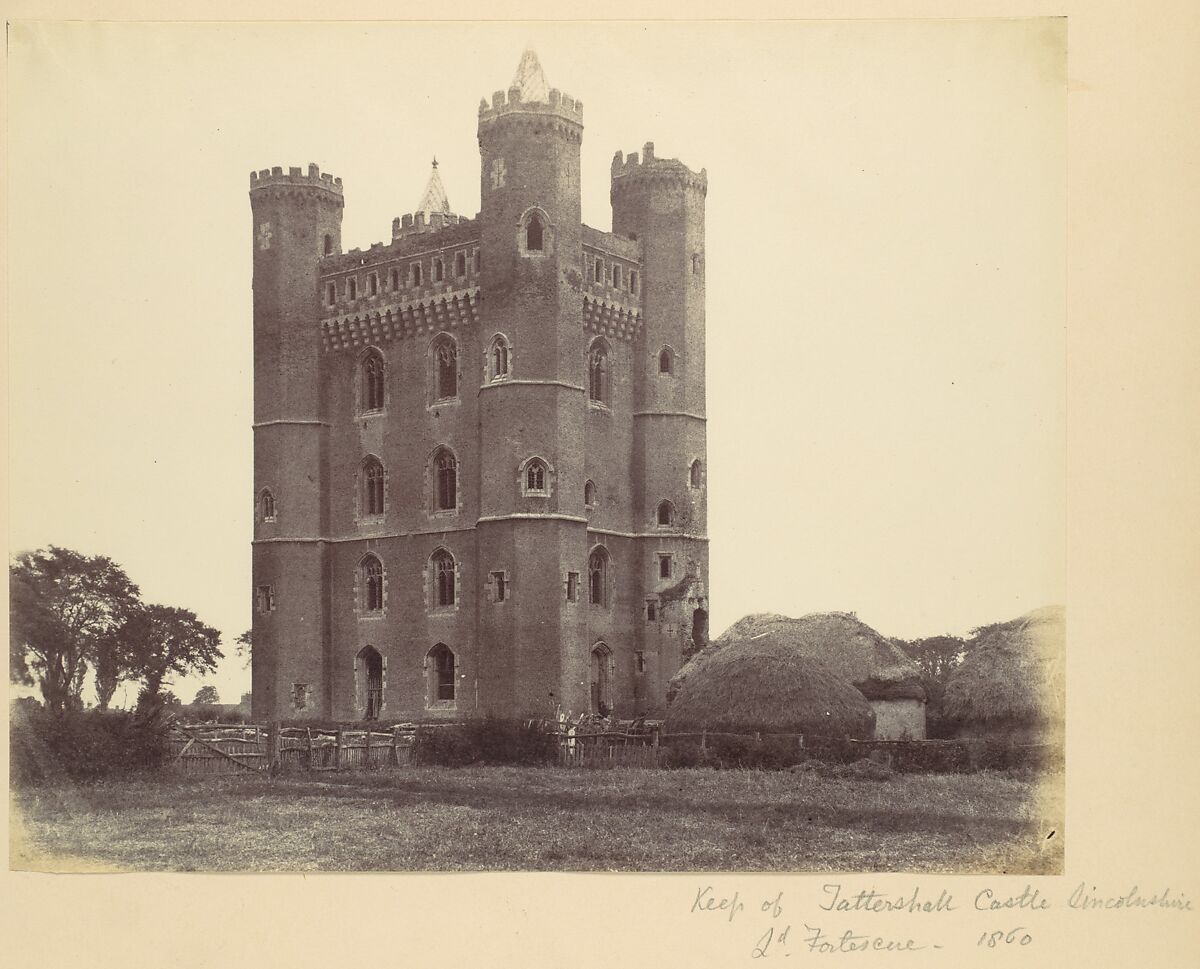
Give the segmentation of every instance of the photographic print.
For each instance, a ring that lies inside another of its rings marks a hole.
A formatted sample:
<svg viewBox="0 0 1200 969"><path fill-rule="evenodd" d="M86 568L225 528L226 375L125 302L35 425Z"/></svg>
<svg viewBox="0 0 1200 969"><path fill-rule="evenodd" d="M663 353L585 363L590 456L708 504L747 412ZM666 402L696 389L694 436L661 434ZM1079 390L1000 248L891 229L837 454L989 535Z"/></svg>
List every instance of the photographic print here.
<svg viewBox="0 0 1200 969"><path fill-rule="evenodd" d="M10 27L11 865L38 870L289 872L361 871L900 872L1053 875L1064 872L1066 737L1066 22L1040 18L984 21L838 21L782 24L20 23Z"/></svg>

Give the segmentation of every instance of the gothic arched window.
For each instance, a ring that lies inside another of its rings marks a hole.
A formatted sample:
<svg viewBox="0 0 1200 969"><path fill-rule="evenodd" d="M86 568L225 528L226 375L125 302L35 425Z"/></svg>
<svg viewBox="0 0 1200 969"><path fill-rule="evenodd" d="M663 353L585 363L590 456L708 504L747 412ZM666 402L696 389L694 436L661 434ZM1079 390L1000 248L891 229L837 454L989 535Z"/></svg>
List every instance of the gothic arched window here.
<svg viewBox="0 0 1200 969"><path fill-rule="evenodd" d="M372 349L364 356L361 367L361 401L362 411L366 413L381 411L384 406L384 379L385 371L383 358L379 351Z"/></svg>
<svg viewBox="0 0 1200 969"><path fill-rule="evenodd" d="M426 655L426 665L428 672L428 697L431 702L447 702L456 700L457 665L455 654L444 643L437 643Z"/></svg>
<svg viewBox="0 0 1200 969"><path fill-rule="evenodd" d="M265 489L261 492L260 499L260 520L263 522L274 522L276 519L276 509L275 500L272 493L269 489Z"/></svg>
<svg viewBox="0 0 1200 969"><path fill-rule="evenodd" d="M433 459L434 481L434 511L453 511L457 509L457 460L453 452L448 448L443 447L436 451Z"/></svg>
<svg viewBox="0 0 1200 969"><path fill-rule="evenodd" d="M362 560L360 577L362 593L362 605L364 611L373 612L382 610L384 597L384 573L382 564L376 556L368 555Z"/></svg>
<svg viewBox="0 0 1200 969"><path fill-rule="evenodd" d="M536 213L531 215L526 225L526 251L542 251L544 244L544 225L539 217Z"/></svg>
<svg viewBox="0 0 1200 969"><path fill-rule="evenodd" d="M600 404L609 405L610 401L609 370L609 354L608 347L603 339L597 339L592 343L588 357L588 384L589 400Z"/></svg>
<svg viewBox="0 0 1200 969"><path fill-rule="evenodd" d="M661 500L657 507L656 518L658 526L670 526L674 524L675 514L674 508L672 504L669 500Z"/></svg>
<svg viewBox="0 0 1200 969"><path fill-rule="evenodd" d="M703 474L703 468L702 463L698 458L692 462L689 471L689 483L692 488L697 488L701 487Z"/></svg>
<svg viewBox="0 0 1200 969"><path fill-rule="evenodd" d="M434 400L446 400L458 397L458 355L456 342L450 336L442 336L433 344L433 370Z"/></svg>
<svg viewBox="0 0 1200 969"><path fill-rule="evenodd" d="M365 459L362 466L362 514L367 515L382 515L384 511L384 488L385 474L384 469L379 459L372 456Z"/></svg>
<svg viewBox="0 0 1200 969"><path fill-rule="evenodd" d="M548 478L548 470L546 464L541 459L533 458L527 464L525 470L525 493L544 493L548 492L547 482Z"/></svg>
<svg viewBox="0 0 1200 969"><path fill-rule="evenodd" d="M608 597L608 568L609 558L606 548L598 547L590 554L588 563L589 583L589 602L595 605L606 606Z"/></svg>
<svg viewBox="0 0 1200 969"><path fill-rule="evenodd" d="M503 335L497 334L493 339L489 349L488 362L488 376L491 381L501 380L509 376L510 368L510 347L508 341Z"/></svg>
<svg viewBox="0 0 1200 969"><path fill-rule="evenodd" d="M585 482L584 491L584 501L587 508L595 507L597 494L596 486L593 480L589 479Z"/></svg>
<svg viewBox="0 0 1200 969"><path fill-rule="evenodd" d="M455 257L455 275L458 277L462 277L466 275L466 257L464 252L458 252Z"/></svg>
<svg viewBox="0 0 1200 969"><path fill-rule="evenodd" d="M432 602L435 607L442 608L454 606L456 599L456 568L454 558L450 552L445 549L438 549L431 557L430 564L431 568L433 588Z"/></svg>
<svg viewBox="0 0 1200 969"><path fill-rule="evenodd" d="M672 348L668 346L664 346L660 351L658 355L658 373L671 375L674 371L674 360L675 356Z"/></svg>

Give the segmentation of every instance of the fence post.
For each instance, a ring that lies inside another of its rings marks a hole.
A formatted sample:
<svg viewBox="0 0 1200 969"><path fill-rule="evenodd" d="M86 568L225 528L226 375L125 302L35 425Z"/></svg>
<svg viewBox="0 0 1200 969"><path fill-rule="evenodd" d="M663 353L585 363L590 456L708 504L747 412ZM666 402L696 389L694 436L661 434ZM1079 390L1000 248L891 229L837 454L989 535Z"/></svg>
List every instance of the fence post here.
<svg viewBox="0 0 1200 969"><path fill-rule="evenodd" d="M392 766L399 767L398 752L398 741L399 729L398 725L393 727L392 735L391 754L391 760Z"/></svg>
<svg viewBox="0 0 1200 969"><path fill-rule="evenodd" d="M270 721L268 729L268 770L271 775L278 774L281 768L281 721Z"/></svg>
<svg viewBox="0 0 1200 969"><path fill-rule="evenodd" d="M307 769L310 773L313 769L313 741L311 727L306 727L307 755Z"/></svg>
<svg viewBox="0 0 1200 969"><path fill-rule="evenodd" d="M340 725L336 731L335 769L341 769L342 763L343 741L343 732Z"/></svg>
<svg viewBox="0 0 1200 969"><path fill-rule="evenodd" d="M372 732L370 726L368 725L365 742L364 767L369 770L371 766L370 760L371 754L371 734Z"/></svg>
<svg viewBox="0 0 1200 969"><path fill-rule="evenodd" d="M701 751L706 751L706 739L707 731L705 726L702 729L700 747Z"/></svg>

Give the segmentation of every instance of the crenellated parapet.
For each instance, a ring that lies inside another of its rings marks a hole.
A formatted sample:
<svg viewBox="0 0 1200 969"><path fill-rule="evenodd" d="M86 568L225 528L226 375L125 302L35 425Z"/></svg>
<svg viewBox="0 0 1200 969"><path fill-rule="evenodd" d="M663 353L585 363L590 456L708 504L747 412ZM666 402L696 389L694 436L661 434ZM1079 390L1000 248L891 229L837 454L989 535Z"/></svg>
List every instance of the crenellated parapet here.
<svg viewBox="0 0 1200 969"><path fill-rule="evenodd" d="M583 103L563 94L557 89L550 89L547 102L524 100L520 88L514 86L507 91L494 92L490 105L486 99L481 99L478 119L480 131L493 122L501 118L543 126L549 124L561 133L577 138L581 137L583 118Z"/></svg>
<svg viewBox="0 0 1200 969"><path fill-rule="evenodd" d="M612 164L610 197L615 199L618 194L631 190L664 188L696 193L703 197L707 191L707 173L705 168L697 174L677 159L662 159L655 157L653 141L644 144L641 158L636 151L625 156L619 151L615 153Z"/></svg>
<svg viewBox="0 0 1200 969"><path fill-rule="evenodd" d="M286 173L281 166L250 172L250 190L253 198L267 192L273 197L283 197L289 195L310 195L315 191L328 195L329 199L339 205L343 204L343 192L342 179L327 173L322 173L317 165L310 163L306 175L300 167L290 167Z"/></svg>
<svg viewBox="0 0 1200 969"><path fill-rule="evenodd" d="M392 239L397 240L419 234L425 234L439 231L448 226L472 223L474 220L451 213L433 212L415 212L394 218L392 224Z"/></svg>

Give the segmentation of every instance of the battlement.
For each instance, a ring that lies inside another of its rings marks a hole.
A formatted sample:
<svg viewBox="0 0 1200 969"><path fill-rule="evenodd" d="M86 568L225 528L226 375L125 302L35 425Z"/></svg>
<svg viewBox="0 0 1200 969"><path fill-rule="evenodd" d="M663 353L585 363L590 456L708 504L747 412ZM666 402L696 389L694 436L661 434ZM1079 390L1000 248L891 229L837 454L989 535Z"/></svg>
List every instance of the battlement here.
<svg viewBox="0 0 1200 969"><path fill-rule="evenodd" d="M473 222L473 220L452 213L430 212L415 212L394 218L392 224L392 237L393 241L413 235L439 231L447 226Z"/></svg>
<svg viewBox="0 0 1200 969"><path fill-rule="evenodd" d="M638 152L632 152L626 157L620 150L615 153L611 169L611 191L614 195L620 190L633 185L676 183L686 190L697 191L704 196L707 190L707 169L701 169L699 173L694 172L677 159L661 159L654 156L654 142L645 142L640 159Z"/></svg>
<svg viewBox="0 0 1200 969"><path fill-rule="evenodd" d="M563 94L557 89L553 88L549 90L547 102L523 100L521 89L515 86L505 91L501 90L494 93L490 105L486 99L481 99L479 107L479 123L482 125L503 116L515 114L538 114L556 117L582 125L583 117L583 103Z"/></svg>
<svg viewBox="0 0 1200 969"><path fill-rule="evenodd" d="M290 167L287 173L279 166L250 173L250 191L271 187L304 188L315 188L324 190L339 196L343 195L342 179L327 173L321 173L317 165L310 163L306 174L298 167Z"/></svg>

